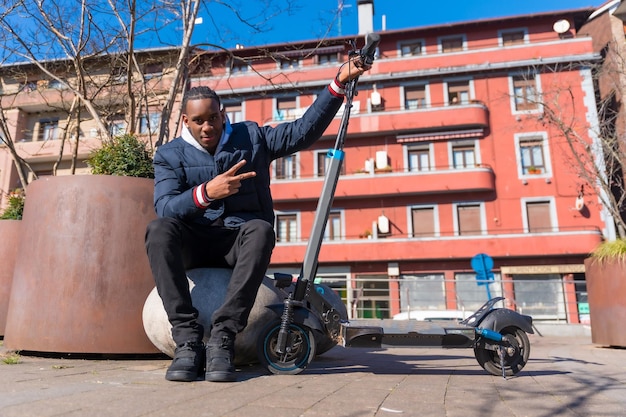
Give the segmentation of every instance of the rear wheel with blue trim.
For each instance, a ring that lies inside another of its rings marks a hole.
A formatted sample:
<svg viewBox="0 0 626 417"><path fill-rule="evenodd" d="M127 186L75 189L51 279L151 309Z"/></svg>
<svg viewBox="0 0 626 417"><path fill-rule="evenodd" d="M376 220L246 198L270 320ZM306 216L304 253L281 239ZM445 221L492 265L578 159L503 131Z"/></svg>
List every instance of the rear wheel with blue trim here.
<svg viewBox="0 0 626 417"><path fill-rule="evenodd" d="M308 327L297 324L290 324L289 331L285 352L280 354L276 350L277 342L281 324L279 320L275 320L268 325L261 334L257 347L257 353L260 364L273 374L286 374L293 375L301 373L311 362L315 356L316 347L313 333Z"/></svg>

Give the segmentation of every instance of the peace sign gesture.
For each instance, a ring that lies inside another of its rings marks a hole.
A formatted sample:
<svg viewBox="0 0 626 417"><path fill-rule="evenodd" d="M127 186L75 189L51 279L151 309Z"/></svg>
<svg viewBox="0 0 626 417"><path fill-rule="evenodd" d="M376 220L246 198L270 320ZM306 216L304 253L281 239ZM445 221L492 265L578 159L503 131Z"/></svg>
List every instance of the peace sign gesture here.
<svg viewBox="0 0 626 417"><path fill-rule="evenodd" d="M237 174L237 171L241 169L247 162L243 160L236 164L227 171L219 175L207 182L205 186L207 195L210 199L221 199L237 193L243 180L255 177L257 173L253 171Z"/></svg>

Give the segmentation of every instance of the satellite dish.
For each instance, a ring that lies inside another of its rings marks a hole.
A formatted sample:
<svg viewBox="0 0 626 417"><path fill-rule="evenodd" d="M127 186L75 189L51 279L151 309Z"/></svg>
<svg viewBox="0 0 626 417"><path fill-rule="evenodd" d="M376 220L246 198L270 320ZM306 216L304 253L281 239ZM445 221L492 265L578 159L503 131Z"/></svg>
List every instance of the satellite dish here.
<svg viewBox="0 0 626 417"><path fill-rule="evenodd" d="M570 29L570 25L569 21L565 19L563 19L556 21L553 25L553 29L556 33L561 34L565 33L566 32Z"/></svg>

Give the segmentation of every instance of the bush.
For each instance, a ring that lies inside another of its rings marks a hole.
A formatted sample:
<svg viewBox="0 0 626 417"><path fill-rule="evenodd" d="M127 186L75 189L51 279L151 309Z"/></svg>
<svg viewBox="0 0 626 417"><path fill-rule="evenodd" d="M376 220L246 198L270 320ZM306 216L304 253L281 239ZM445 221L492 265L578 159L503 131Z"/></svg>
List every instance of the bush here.
<svg viewBox="0 0 626 417"><path fill-rule="evenodd" d="M23 190L18 189L9 194L8 201L8 205L5 209L0 216L0 219L5 220L21 220L23 213L25 201L25 196Z"/></svg>
<svg viewBox="0 0 626 417"><path fill-rule="evenodd" d="M151 154L146 148L146 144L142 142L133 135L122 135L105 144L99 149L92 153L87 162L91 169L92 174L101 175L111 175L150 178L154 178L154 173Z"/></svg>
<svg viewBox="0 0 626 417"><path fill-rule="evenodd" d="M602 243L592 252L591 257L596 261L601 263L611 259L618 259L622 261L626 259L626 240L622 239L617 239L612 241L606 241Z"/></svg>

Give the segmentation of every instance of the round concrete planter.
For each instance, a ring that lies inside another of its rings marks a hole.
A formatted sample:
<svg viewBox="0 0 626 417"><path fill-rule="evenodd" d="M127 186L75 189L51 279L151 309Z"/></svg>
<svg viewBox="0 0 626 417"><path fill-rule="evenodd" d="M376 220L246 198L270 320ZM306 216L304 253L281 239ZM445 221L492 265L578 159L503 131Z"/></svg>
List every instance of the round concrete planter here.
<svg viewBox="0 0 626 417"><path fill-rule="evenodd" d="M154 285L144 246L144 237L147 224L156 217L153 207L153 180L140 178L84 175L80 176L45 177L30 184L27 190L28 197L22 222L22 237L17 255L7 317L5 344L8 349L46 352L124 354L159 353L143 331L142 306Z"/></svg>
<svg viewBox="0 0 626 417"><path fill-rule="evenodd" d="M8 307L13 278L14 268L17 255L17 251L21 233L21 220L0 220L0 251L2 262L0 269L0 335L4 335L5 331Z"/></svg>
<svg viewBox="0 0 626 417"><path fill-rule="evenodd" d="M618 347L626 347L626 333L624 329L626 321L626 263L617 259L600 262L588 257L585 261L585 270L589 307L591 327L592 343Z"/></svg>

